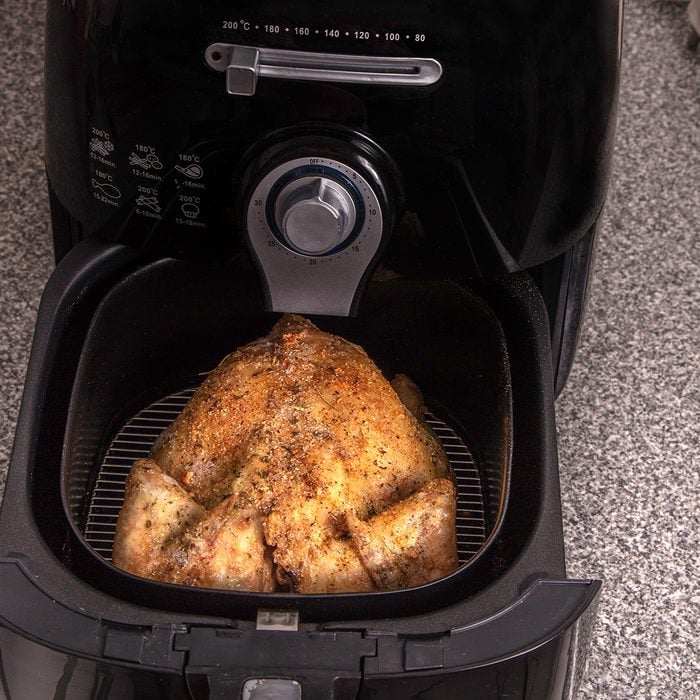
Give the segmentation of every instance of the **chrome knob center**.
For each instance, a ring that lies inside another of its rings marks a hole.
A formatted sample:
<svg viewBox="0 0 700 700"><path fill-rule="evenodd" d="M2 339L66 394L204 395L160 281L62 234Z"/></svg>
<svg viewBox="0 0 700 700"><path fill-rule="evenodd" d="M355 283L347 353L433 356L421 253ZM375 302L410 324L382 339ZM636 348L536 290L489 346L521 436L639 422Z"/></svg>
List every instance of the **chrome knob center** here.
<svg viewBox="0 0 700 700"><path fill-rule="evenodd" d="M295 180L282 189L275 204L275 221L289 247L303 255L318 256L329 252L339 245L352 233L356 219L356 208L351 194L340 184L331 179L317 176L311 176Z"/></svg>

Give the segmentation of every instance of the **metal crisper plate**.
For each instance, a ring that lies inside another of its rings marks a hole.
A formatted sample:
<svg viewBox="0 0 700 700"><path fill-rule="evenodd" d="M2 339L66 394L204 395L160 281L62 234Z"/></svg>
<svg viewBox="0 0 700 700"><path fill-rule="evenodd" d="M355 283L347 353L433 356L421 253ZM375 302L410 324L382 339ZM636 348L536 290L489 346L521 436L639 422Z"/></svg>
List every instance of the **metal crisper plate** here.
<svg viewBox="0 0 700 700"><path fill-rule="evenodd" d="M100 467L89 501L88 511L83 534L90 545L107 560L111 561L116 522L124 499L125 480L134 461L139 458L147 457L155 440L163 430L171 424L195 392L196 388L190 388L166 397L150 405L135 415L125 424L112 441ZM459 436L442 420L428 411L425 419L441 441L456 477L458 493L456 528L459 560L462 565L479 551L485 540L486 530L483 495L479 470L469 450Z"/></svg>

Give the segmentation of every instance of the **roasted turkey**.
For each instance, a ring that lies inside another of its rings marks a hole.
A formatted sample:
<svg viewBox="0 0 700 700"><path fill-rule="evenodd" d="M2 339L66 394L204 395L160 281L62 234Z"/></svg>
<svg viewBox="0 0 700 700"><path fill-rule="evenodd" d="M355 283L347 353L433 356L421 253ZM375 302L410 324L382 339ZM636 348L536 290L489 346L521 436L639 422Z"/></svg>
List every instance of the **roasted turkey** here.
<svg viewBox="0 0 700 700"><path fill-rule="evenodd" d="M451 573L458 565L455 535L456 495L447 459L436 437L423 422L421 394L406 377L397 378L394 390L361 347L321 330L300 316L285 315L268 335L237 350L212 371L173 424L158 438L150 458L136 461L130 472L115 535L113 562L122 569L147 578L195 586L266 592L327 593L387 590L423 584Z"/></svg>

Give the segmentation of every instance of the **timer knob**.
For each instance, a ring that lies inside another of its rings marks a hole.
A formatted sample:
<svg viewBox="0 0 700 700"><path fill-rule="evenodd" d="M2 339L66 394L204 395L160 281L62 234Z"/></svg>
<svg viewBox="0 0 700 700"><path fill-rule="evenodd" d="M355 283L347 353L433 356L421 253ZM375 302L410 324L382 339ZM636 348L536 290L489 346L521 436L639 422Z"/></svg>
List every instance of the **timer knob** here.
<svg viewBox="0 0 700 700"><path fill-rule="evenodd" d="M243 156L235 182L242 233L259 271L267 309L272 311L341 316L354 314L402 206L401 176L389 155L367 135L338 125L314 122L281 129L266 136Z"/></svg>
<svg viewBox="0 0 700 700"><path fill-rule="evenodd" d="M357 214L352 195L343 185L329 178L320 176L308 176L294 180L279 192L274 207L275 222L287 245L296 252L309 256L319 256L330 252L350 236L355 226Z"/></svg>

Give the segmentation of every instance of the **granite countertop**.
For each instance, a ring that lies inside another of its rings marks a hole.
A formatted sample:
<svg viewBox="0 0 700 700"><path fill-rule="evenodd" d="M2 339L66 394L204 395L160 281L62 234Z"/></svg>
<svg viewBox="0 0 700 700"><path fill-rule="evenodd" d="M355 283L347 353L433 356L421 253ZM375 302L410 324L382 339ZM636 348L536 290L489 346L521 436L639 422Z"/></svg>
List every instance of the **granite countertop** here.
<svg viewBox="0 0 700 700"><path fill-rule="evenodd" d="M700 698L700 555L700 462L697 449L700 398L700 53L687 50L686 3L669 0L628 0L626 11L624 64L613 175L599 245L586 322L574 370L557 404L564 519L569 572L572 577L602 577L605 583L588 670L579 697L589 699ZM42 32L44 3L33 0L5 0L0 5L0 357L0 489L4 481L39 297L52 268L47 200L42 159Z"/></svg>

